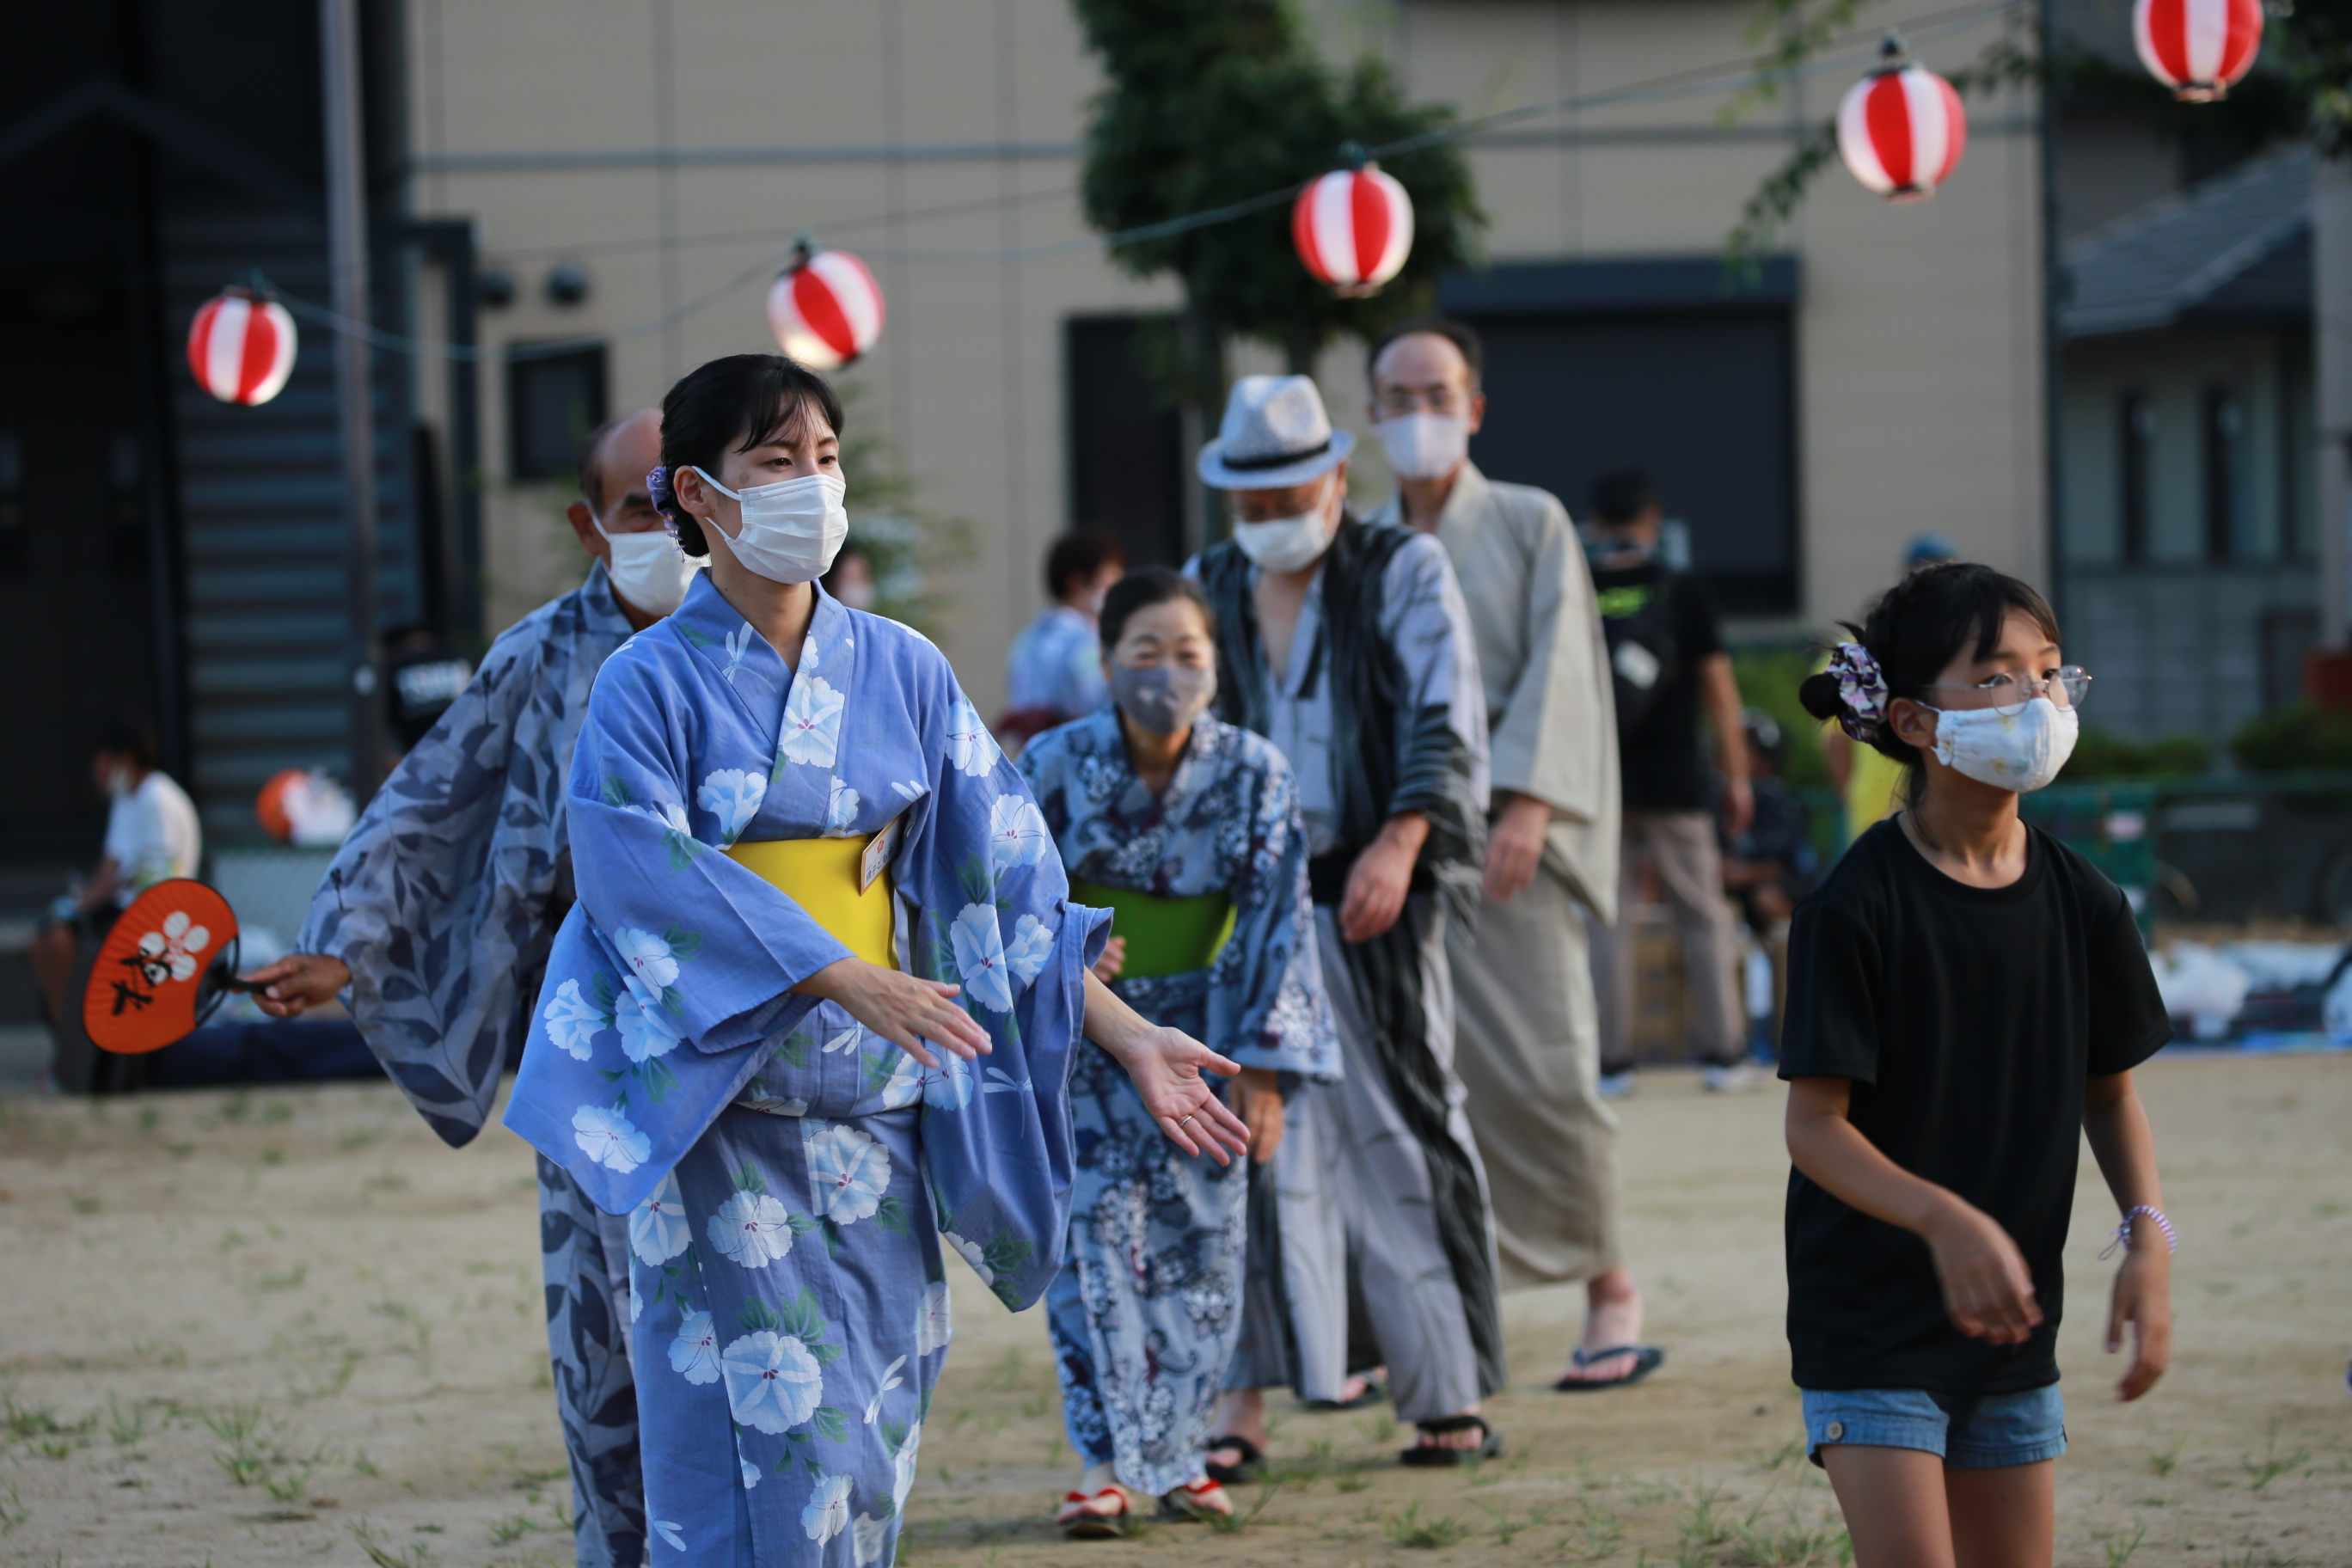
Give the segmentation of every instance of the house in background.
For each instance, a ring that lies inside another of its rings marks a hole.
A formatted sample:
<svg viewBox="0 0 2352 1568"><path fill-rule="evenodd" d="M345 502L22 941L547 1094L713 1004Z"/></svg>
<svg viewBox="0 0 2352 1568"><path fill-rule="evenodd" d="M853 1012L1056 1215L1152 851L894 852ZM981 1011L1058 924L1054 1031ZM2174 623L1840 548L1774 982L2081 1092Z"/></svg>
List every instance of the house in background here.
<svg viewBox="0 0 2352 1568"><path fill-rule="evenodd" d="M2096 702L2084 712L2093 728L2139 741L2188 733L2221 742L2248 720L2301 700L2304 655L2319 638L2318 510L2313 353L2313 155L2292 146L2265 154L2098 227L2065 247L2060 306L2063 398L2058 583L2070 654L2095 674Z"/></svg>

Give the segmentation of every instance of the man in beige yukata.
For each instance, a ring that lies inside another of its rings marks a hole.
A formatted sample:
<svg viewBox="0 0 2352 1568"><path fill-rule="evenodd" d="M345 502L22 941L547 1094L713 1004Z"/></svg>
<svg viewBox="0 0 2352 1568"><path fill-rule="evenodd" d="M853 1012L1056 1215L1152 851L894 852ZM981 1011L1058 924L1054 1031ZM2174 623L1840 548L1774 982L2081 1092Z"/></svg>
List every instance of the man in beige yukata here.
<svg viewBox="0 0 2352 1568"><path fill-rule="evenodd" d="M1468 1091L1468 1113L1487 1173L1505 1289L1582 1281L1588 1296L1584 1332L1556 1387L1568 1392L1622 1386L1649 1374L1664 1352L1640 1343L1643 1301L1622 1253L1615 1116L1597 1092L1599 1031L1584 921L1615 919L1620 829L1620 776L1610 674L1591 574L1564 505L1546 490L1488 480L1467 458L1467 441L1484 420L1483 346L1466 324L1433 318L1408 323L1377 341L1370 354L1371 418L1398 479L1398 492L1373 519L1434 534L1450 557L1470 610L1491 731L1492 813L1478 920L1449 928L1447 944L1457 999L1455 1066Z"/></svg>

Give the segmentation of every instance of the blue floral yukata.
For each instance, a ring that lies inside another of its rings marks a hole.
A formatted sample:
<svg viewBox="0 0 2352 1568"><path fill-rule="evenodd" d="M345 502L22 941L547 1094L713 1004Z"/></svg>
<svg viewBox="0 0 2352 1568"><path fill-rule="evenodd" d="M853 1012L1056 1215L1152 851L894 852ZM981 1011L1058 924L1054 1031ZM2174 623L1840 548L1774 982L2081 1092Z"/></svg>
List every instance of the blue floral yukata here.
<svg viewBox="0 0 2352 1568"><path fill-rule="evenodd" d="M337 956L352 973L345 1000L366 1042L433 1130L452 1147L469 1143L489 1121L504 1073L522 1050L550 943L571 900L565 781L597 669L632 634L601 563L581 587L546 605L499 637L466 689L393 772L340 848L295 942L296 951ZM543 1278L555 1399L572 1477L578 1568L637 1568L645 1552L636 1415L626 1339L627 1249L623 1221L598 1212L559 1164L538 1161Z"/></svg>
<svg viewBox="0 0 2352 1568"><path fill-rule="evenodd" d="M941 1236L1011 1307L1034 1301L1059 1268L1073 1175L1067 1084L1082 1017L1084 972L1103 943L1106 914L1074 907L1041 815L933 646L912 630L819 596L795 673L705 579L673 616L616 651L597 680L569 786L578 903L557 937L507 1123L569 1173L604 1212L628 1215L649 1561L656 1565L866 1564L892 1560L925 1416L950 1335ZM960 1001L992 1038L993 1055L933 1070L865 1032L844 1010L788 989L852 952L792 899L723 852L739 842L870 837L898 818L903 831L890 863L900 967L962 985Z"/></svg>
<svg viewBox="0 0 2352 1568"><path fill-rule="evenodd" d="M1107 709L1035 738L1019 760L1073 879L1176 900L1222 893L1233 901L1234 930L1210 968L1114 981L1114 989L1150 1021L1183 1030L1242 1066L1327 1082L1339 1076L1339 1049L1319 972L1296 781L1280 754L1257 734L1202 716L1165 794L1156 800L1131 767L1116 710ZM1087 1051L1077 1062L1070 1098L1078 1158L1066 1261L1047 1296L1070 1443L1086 1465L1112 1464L1122 1485L1160 1496L1199 1478L1214 1402L1244 1329L1244 1224L1253 1167L1187 1157L1164 1136L1124 1072L1104 1053Z"/></svg>

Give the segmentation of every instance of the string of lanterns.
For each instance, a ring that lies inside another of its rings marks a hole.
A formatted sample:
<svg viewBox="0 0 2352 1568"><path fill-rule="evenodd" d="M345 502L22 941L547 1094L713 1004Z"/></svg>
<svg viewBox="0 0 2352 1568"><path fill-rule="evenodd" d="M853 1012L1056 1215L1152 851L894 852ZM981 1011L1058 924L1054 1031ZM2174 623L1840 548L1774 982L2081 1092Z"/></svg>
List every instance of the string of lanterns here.
<svg viewBox="0 0 2352 1568"><path fill-rule="evenodd" d="M1843 95L1835 119L1836 143L1846 168L1867 189L1895 203L1926 199L1957 170L1966 149L1966 111L1950 82L1910 60L1897 35L1888 33L1879 65ZM1399 274L1411 252L1415 214L1405 188L1352 143L1341 151L1347 165L1307 181L1293 199L1291 232L1297 258L1310 275L1343 297L1370 296ZM868 267L850 251L816 247L804 238L768 290L764 314L782 352L817 369L832 371L855 363L877 342L887 316L884 294ZM2134 0L2133 38L2143 66L2183 102L2216 102L2248 74L2259 52L2263 25L2263 0ZM282 390L292 371L298 342L292 316L274 298L233 286L201 306L190 326L186 356L197 384L224 403L248 406L268 403Z"/></svg>

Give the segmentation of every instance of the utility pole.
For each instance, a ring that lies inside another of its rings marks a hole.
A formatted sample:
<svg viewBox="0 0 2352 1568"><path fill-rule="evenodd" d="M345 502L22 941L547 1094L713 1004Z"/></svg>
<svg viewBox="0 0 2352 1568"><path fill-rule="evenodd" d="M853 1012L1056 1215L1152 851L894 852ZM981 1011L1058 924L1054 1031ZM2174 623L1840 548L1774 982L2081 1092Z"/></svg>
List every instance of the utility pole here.
<svg viewBox="0 0 2352 1568"><path fill-rule="evenodd" d="M337 335L337 388L346 531L348 689L352 790L363 805L381 779L381 662L376 626L377 520L371 347L366 335L370 315L366 170L361 98L357 0L319 0L333 310L343 320Z"/></svg>

